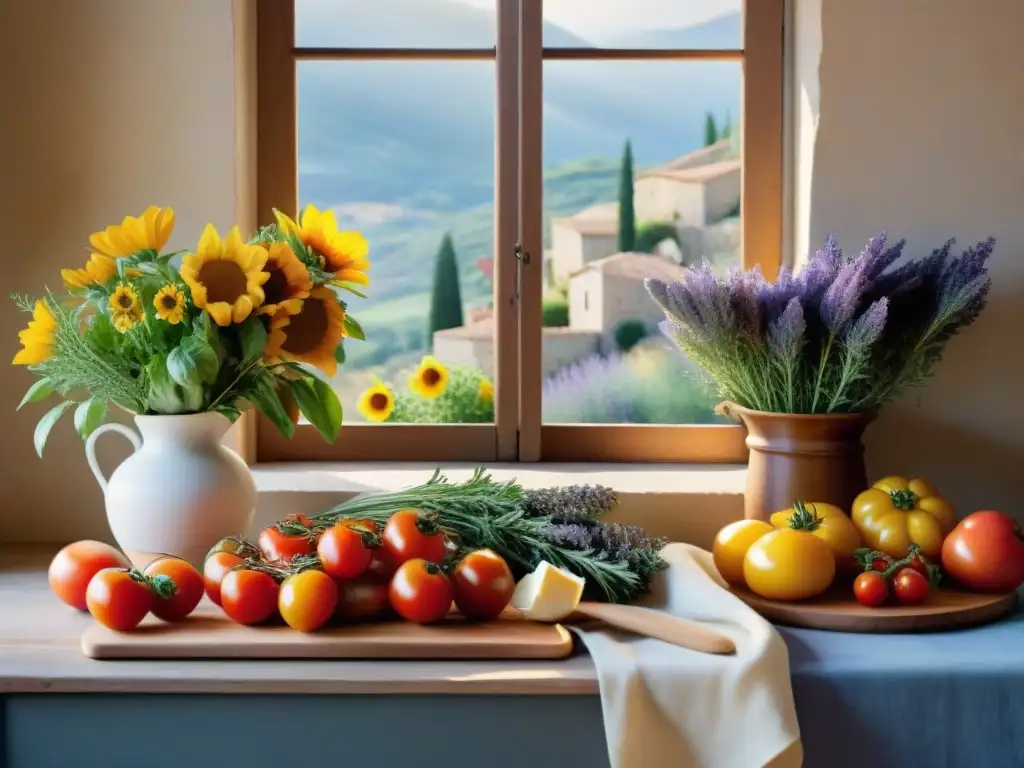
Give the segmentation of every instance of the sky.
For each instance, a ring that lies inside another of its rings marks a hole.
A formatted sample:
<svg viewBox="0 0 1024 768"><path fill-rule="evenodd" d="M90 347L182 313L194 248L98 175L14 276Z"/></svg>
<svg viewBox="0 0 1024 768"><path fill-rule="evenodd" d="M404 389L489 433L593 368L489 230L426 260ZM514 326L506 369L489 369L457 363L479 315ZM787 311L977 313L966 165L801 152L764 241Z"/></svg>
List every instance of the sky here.
<svg viewBox="0 0 1024 768"><path fill-rule="evenodd" d="M742 0L543 0L544 18L570 32L594 42L626 32L635 32L668 27L683 27L700 23L724 14L740 10ZM495 8L495 0L448 0L453 2L491 9Z"/></svg>

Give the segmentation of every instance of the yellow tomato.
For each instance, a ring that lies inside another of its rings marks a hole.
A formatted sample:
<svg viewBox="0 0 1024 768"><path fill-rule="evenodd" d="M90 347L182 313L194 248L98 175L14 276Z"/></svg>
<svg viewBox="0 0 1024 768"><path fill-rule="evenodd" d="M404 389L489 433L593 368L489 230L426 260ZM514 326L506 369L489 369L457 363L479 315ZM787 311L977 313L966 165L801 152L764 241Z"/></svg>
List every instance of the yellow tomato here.
<svg viewBox="0 0 1024 768"><path fill-rule="evenodd" d="M822 539L807 531L783 528L767 534L756 541L748 550L744 559L744 576L747 586L758 595L773 600L794 601L813 597L827 590L834 579L836 568L835 558L832 548Z"/></svg>
<svg viewBox="0 0 1024 768"><path fill-rule="evenodd" d="M809 532L827 542L835 555L837 567L845 569L857 568L858 564L852 553L862 545L862 539L851 519L842 509L833 505L815 502L796 502L793 507L770 515L771 525L778 529L792 527L795 520L807 515L817 519L817 525ZM801 524L800 528L807 527Z"/></svg>
<svg viewBox="0 0 1024 768"><path fill-rule="evenodd" d="M925 558L936 560L940 555L943 540L957 524L956 511L950 503L938 495L937 489L925 480L891 476L882 479L858 496L853 503L851 518L868 546L895 558L906 557L911 544L917 544Z"/></svg>
<svg viewBox="0 0 1024 768"><path fill-rule="evenodd" d="M774 530L771 524L763 521L746 519L730 523L720 530L714 540L712 552L715 565L722 577L728 582L743 582L743 562L747 551L755 541Z"/></svg>

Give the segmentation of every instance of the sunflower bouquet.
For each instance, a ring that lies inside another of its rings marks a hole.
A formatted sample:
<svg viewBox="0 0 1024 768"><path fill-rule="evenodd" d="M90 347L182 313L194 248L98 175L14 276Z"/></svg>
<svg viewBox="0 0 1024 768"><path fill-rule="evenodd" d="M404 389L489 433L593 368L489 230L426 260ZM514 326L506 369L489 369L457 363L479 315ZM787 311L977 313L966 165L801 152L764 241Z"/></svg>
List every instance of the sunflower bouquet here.
<svg viewBox="0 0 1024 768"><path fill-rule="evenodd" d="M183 414L216 411L233 421L250 405L265 415L288 437L295 431L296 409L329 441L335 440L342 421L341 404L325 377L333 377L344 358L344 338L365 339L362 329L347 313L339 289L363 296L358 287L368 284L368 244L360 233L340 231L333 213L309 205L297 221L275 210L276 221L245 241L236 226L223 236L208 224L194 251L163 252L175 224L172 208L152 207L90 236L91 256L83 268L62 270L63 292L47 291L43 298L14 297L19 306L32 315L12 363L27 366L39 377L18 407L56 395L62 400L40 419L34 439L40 455L53 425L74 405L76 426L83 439L104 422L111 406L136 414Z"/></svg>
<svg viewBox="0 0 1024 768"><path fill-rule="evenodd" d="M395 388L379 379L361 394L358 403L358 410L368 421L379 422L431 424L472 423L494 422L494 385L480 370L467 366L448 367L431 355L423 357L417 368L408 375L408 392L396 392Z"/></svg>

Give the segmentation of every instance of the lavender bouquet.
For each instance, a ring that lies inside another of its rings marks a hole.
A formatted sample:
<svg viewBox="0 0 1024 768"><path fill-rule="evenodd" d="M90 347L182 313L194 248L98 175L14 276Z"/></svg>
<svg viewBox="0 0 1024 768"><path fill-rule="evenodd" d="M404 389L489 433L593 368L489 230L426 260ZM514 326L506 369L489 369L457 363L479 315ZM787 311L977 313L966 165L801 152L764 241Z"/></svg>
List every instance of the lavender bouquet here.
<svg viewBox="0 0 1024 768"><path fill-rule="evenodd" d="M854 256L844 254L832 233L799 274L783 266L775 283L767 282L757 268L747 271L733 269L720 281L707 261L674 284L648 278L646 288L667 315L660 328L689 359L705 371L723 397L749 409L780 413L854 413L871 411L928 378L950 338L976 319L985 305L991 282L986 265L995 245L994 237L979 243L951 259L952 239L923 259L898 264L905 244L903 239L888 247L885 231Z"/></svg>

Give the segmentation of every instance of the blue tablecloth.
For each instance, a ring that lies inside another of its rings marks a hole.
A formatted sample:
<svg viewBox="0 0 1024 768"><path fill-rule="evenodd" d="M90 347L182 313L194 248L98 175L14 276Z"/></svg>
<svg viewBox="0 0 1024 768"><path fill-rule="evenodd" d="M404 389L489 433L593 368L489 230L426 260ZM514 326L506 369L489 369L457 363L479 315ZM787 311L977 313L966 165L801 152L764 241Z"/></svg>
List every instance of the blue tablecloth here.
<svg viewBox="0 0 1024 768"><path fill-rule="evenodd" d="M778 627L789 648L794 691L808 768L939 768L945 766L969 766L973 768L1016 768L1024 765L1024 612L996 623L961 631L889 635L856 634Z"/></svg>

